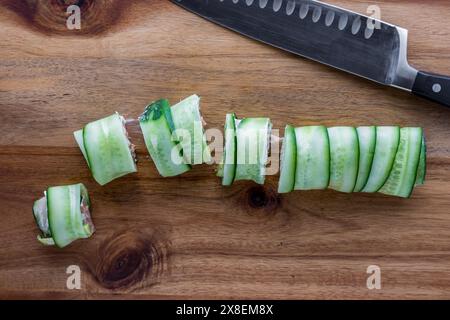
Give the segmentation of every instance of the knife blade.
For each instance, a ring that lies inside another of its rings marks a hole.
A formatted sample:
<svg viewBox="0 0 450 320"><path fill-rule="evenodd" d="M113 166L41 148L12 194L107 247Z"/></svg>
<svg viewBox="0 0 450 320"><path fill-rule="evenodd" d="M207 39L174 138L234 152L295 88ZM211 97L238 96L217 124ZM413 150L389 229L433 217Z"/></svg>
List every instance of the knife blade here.
<svg viewBox="0 0 450 320"><path fill-rule="evenodd" d="M310 0L170 0L180 6L206 19L251 38L298 55L382 84L399 88L416 94L450 107L450 77L437 75L417 70L409 65L407 58L408 30L346 9L318 1Z"/></svg>

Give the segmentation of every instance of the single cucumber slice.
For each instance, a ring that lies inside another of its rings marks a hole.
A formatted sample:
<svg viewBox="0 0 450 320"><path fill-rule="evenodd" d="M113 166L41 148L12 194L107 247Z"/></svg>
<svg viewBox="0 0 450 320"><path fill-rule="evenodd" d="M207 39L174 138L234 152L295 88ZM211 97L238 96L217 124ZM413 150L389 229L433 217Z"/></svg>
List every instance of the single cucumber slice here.
<svg viewBox="0 0 450 320"><path fill-rule="evenodd" d="M361 192L375 192L379 191L386 181L391 171L397 151L400 139L400 128L395 126L388 127L377 127L376 132L376 144L374 157L368 180Z"/></svg>
<svg viewBox="0 0 450 320"><path fill-rule="evenodd" d="M306 190L325 189L328 187L330 179L330 146L327 128L323 126L309 126L305 127L296 128L295 132L297 151L297 155L295 181L295 190Z"/></svg>
<svg viewBox="0 0 450 320"><path fill-rule="evenodd" d="M358 175L359 157L359 148L358 137L356 129L352 127L333 127L328 129L328 132L330 144L330 177L329 188L342 192L351 193L354 189Z"/></svg>
<svg viewBox="0 0 450 320"><path fill-rule="evenodd" d="M200 112L200 99L197 95L193 95L173 106L171 108L172 117L175 129L174 134L177 141L180 142L183 152L183 156L187 164L194 164L209 163L211 160L211 154L206 142L206 137L203 128L203 119Z"/></svg>
<svg viewBox="0 0 450 320"><path fill-rule="evenodd" d="M81 184L66 186L51 187L46 191L47 199L48 217L49 225L53 241L58 247L63 248L75 240L82 238L87 238L91 236L94 231L94 227L90 220L90 214L84 210L82 211L83 199L86 206L90 203L86 188Z"/></svg>
<svg viewBox="0 0 450 320"><path fill-rule="evenodd" d="M295 128L289 125L285 126L285 131L284 138L282 144L281 155L281 159L280 174L278 190L279 193L288 193L294 190L295 182L295 174L296 168L297 152L295 132Z"/></svg>
<svg viewBox="0 0 450 320"><path fill-rule="evenodd" d="M353 191L355 192L359 192L363 189L367 182L369 177L372 165L375 152L376 142L376 126L368 126L366 127L361 127L357 128L359 147L359 166L357 182Z"/></svg>
<svg viewBox="0 0 450 320"><path fill-rule="evenodd" d="M394 196L409 198L413 190L415 184L421 151L423 132L422 128L402 128L400 131L400 141L397 153L396 154L394 164L388 179L380 191L382 193Z"/></svg>
<svg viewBox="0 0 450 320"><path fill-rule="evenodd" d="M163 99L152 103L146 107L145 111L139 118L140 125L144 138L147 149L161 176L166 177L176 176L188 171L192 168L184 163L179 144L172 140L172 133L175 129L170 110L169 100Z"/></svg>
<svg viewBox="0 0 450 320"><path fill-rule="evenodd" d="M236 131L235 122L236 118L235 114L227 114L224 128L225 134L225 144L223 154L223 163L222 170L223 168L222 177L222 185L226 186L230 186L233 182L235 177L236 171L236 164L237 160L236 151L237 146L236 137Z"/></svg>
<svg viewBox="0 0 450 320"><path fill-rule="evenodd" d="M268 154L271 130L271 123L269 118L248 118L241 120L236 120L237 163L235 177L235 181L242 180L252 180L259 184L264 184Z"/></svg>
<svg viewBox="0 0 450 320"><path fill-rule="evenodd" d="M74 132L74 136L77 143L89 167L89 164L86 152L84 145L83 134L83 129L81 129L79 130Z"/></svg>
<svg viewBox="0 0 450 320"><path fill-rule="evenodd" d="M427 152L426 143L424 135L423 134L421 146L421 151L419 160L419 164L416 178L415 185L423 185L425 181L426 172L427 168L426 162Z"/></svg>
<svg viewBox="0 0 450 320"><path fill-rule="evenodd" d="M124 119L117 113L103 119L87 124L83 131L83 141L87 159L94 178L100 185L104 185L117 178L133 172L137 171L135 160L132 153L132 146L128 138L124 124Z"/></svg>

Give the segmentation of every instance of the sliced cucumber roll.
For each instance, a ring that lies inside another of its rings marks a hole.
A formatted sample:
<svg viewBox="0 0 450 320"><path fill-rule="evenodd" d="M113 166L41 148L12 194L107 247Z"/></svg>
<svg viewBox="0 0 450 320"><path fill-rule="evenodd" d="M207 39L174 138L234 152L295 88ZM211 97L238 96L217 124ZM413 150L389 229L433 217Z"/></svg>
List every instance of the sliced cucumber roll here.
<svg viewBox="0 0 450 320"><path fill-rule="evenodd" d="M137 171L134 152L134 147L129 140L126 130L123 117L116 113L103 119L87 124L82 131L83 139L81 140L79 131L74 133L76 139L88 163L94 178L99 184L104 185L117 178L133 172Z"/></svg>
<svg viewBox="0 0 450 320"><path fill-rule="evenodd" d="M328 187L330 179L330 147L328 133L326 127L322 126L308 126L308 127L295 128L295 134L297 150L297 155L295 179L295 190L304 190L325 189Z"/></svg>
<svg viewBox="0 0 450 320"><path fill-rule="evenodd" d="M89 208L90 202L87 190L83 184L75 184L75 185L51 187L46 191L44 197L35 202L33 209L33 213L41 233L38 237L38 241L45 245L55 245L62 248L74 241L83 238L88 238L94 233L95 229L91 219Z"/></svg>
<svg viewBox="0 0 450 320"><path fill-rule="evenodd" d="M329 188L342 192L350 193L354 190L358 174L359 158L359 145L357 132L355 128L351 127L333 127L328 129L328 133L330 145L330 177Z"/></svg>
<svg viewBox="0 0 450 320"><path fill-rule="evenodd" d="M169 102L165 99L161 99L148 105L143 114L139 117L139 121L147 149L161 176L166 177L176 176L188 171L192 168L184 162L181 153L181 147L177 142L173 141L172 134L175 129L172 118Z"/></svg>
<svg viewBox="0 0 450 320"><path fill-rule="evenodd" d="M230 186L233 182L235 178L236 172L236 165L237 159L236 154L237 150L236 131L236 125L235 127L236 118L235 114L227 114L224 128L225 134L225 144L223 154L222 174L222 185L226 186Z"/></svg>
<svg viewBox="0 0 450 320"><path fill-rule="evenodd" d="M359 155L358 176L355 187L353 191L355 192L359 192L363 189L367 182L369 177L372 165L375 152L376 140L376 126L368 126L366 127L360 127L355 130L357 130L359 146Z"/></svg>
<svg viewBox="0 0 450 320"><path fill-rule="evenodd" d="M383 187L381 188L380 192L386 194L400 197L409 198L413 190L416 180L422 144L423 132L421 128L402 128L400 131L400 141L397 153L396 154L393 167L387 180Z"/></svg>
<svg viewBox="0 0 450 320"><path fill-rule="evenodd" d="M272 126L269 118L249 118L241 120L236 120L237 165L236 167L235 180L252 180L259 184L264 184L268 157L271 129Z"/></svg>
<svg viewBox="0 0 450 320"><path fill-rule="evenodd" d="M183 156L187 164L196 164L209 163L211 160L211 154L206 142L206 138L203 127L203 119L200 112L200 99L197 95L193 95L171 107L172 117L175 129L174 135L178 142L180 142L183 152Z"/></svg>
<svg viewBox="0 0 450 320"><path fill-rule="evenodd" d="M374 157L368 181L362 190L362 192L377 192L382 188L388 178L392 168L400 141L400 127L390 126L392 127L377 127L376 132L376 144Z"/></svg>
<svg viewBox="0 0 450 320"><path fill-rule="evenodd" d="M425 181L426 171L427 167L426 162L426 157L427 153L425 137L423 135L422 140L421 147L421 151L419 160L419 164L416 178L415 185L423 185Z"/></svg>
<svg viewBox="0 0 450 320"><path fill-rule="evenodd" d="M279 193L288 193L294 190L295 182L295 174L296 168L297 152L295 132L295 128L289 125L287 125L285 129L284 139L282 141L280 174L278 190Z"/></svg>

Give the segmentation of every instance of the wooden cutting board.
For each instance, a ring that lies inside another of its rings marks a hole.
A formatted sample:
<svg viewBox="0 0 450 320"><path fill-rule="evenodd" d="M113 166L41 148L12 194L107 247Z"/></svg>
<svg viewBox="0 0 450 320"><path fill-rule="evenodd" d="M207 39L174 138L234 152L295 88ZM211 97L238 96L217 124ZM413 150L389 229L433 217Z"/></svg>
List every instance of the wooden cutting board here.
<svg viewBox="0 0 450 320"><path fill-rule="evenodd" d="M166 1L78 1L82 14L82 31L66 29L65 7L74 1L26 1L0 0L0 212L0 298L107 298L111 297L142 298L287 298L291 299L346 298L450 298L450 110L397 90L378 85L252 41L203 20ZM94 182L71 133L89 122L118 111L130 117L138 116L148 102L164 96L175 102L193 93L202 95L202 110L210 128L222 128L226 112L235 111L240 117L269 116L280 130L287 123L295 125L395 125L425 127L428 143L428 180L424 187L418 188L410 201L376 194L341 194L333 191L299 192L281 196L276 193L277 177L270 177L264 187L242 181L229 188L222 188L212 166L198 166L183 176L171 179L161 179L150 161L138 129L131 127L131 137L137 146L139 172L101 187ZM370 3L379 5L383 19L410 29L410 62L418 68L450 74L450 13L448 1L363 1L337 0L331 2L364 13ZM93 204L93 216L97 231L91 239L76 242L63 250L40 246L36 240L37 230L31 212L32 204L48 186L68 184L82 182L89 188ZM67 267L78 265L81 271L81 290L70 290L66 287ZM381 267L381 290L369 290L366 285L370 264Z"/></svg>

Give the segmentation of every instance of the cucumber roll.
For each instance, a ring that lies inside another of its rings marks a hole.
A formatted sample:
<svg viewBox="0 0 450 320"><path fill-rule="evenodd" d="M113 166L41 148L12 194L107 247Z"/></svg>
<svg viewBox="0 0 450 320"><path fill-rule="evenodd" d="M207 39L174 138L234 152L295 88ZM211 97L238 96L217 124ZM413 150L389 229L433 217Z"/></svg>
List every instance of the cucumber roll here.
<svg viewBox="0 0 450 320"><path fill-rule="evenodd" d="M68 245L72 242L78 239L88 238L93 234L95 230L90 213L90 200L87 190L82 183L73 185L63 186L51 187L46 190L43 197L36 201L33 206L33 215L41 233L37 237L38 241L44 245L55 246L62 248Z"/></svg>
<svg viewBox="0 0 450 320"><path fill-rule="evenodd" d="M318 190L325 189L328 187L330 180L330 143L327 128L323 126L309 126L305 127L300 127L295 129L296 147L297 155L295 177L295 190Z"/></svg>
<svg viewBox="0 0 450 320"><path fill-rule="evenodd" d="M236 152L237 162L235 176L235 181L242 180L252 180L259 184L264 184L266 172L266 166L268 159L268 155L270 142L270 138L272 125L269 118L249 118L241 120L236 120Z"/></svg>
<svg viewBox="0 0 450 320"><path fill-rule="evenodd" d="M170 177L179 175L188 171L192 168L189 165L184 163L183 157L181 153L181 146L173 139L172 134L175 130L170 108L169 103L166 99L162 99L148 105L144 112L139 118L140 125L144 138L146 146L152 159L155 164L160 175L164 177Z"/></svg>
<svg viewBox="0 0 450 320"><path fill-rule="evenodd" d="M182 150L185 163L190 165L197 164L207 163L211 162L211 155L206 139L203 126L204 122L200 112L200 99L197 95L193 95L178 103L170 108L173 122L175 130L174 135L177 140L181 145Z"/></svg>
<svg viewBox="0 0 450 320"><path fill-rule="evenodd" d="M86 160L94 178L100 185L104 185L117 178L137 171L136 164L136 158L134 150L134 146L130 141L125 126L125 119L117 113L88 124L81 130L74 132L75 138Z"/></svg>

